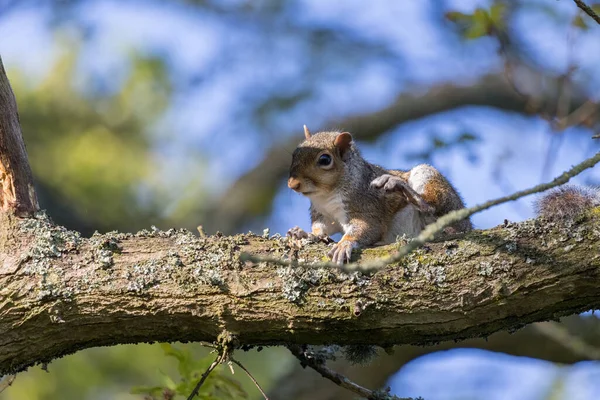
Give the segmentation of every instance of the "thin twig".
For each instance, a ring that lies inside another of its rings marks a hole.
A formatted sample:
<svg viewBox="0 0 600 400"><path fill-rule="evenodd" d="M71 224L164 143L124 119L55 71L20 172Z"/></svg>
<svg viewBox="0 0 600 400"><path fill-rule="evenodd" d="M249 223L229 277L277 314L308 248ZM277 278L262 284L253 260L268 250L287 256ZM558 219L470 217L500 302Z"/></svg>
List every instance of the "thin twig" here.
<svg viewBox="0 0 600 400"><path fill-rule="evenodd" d="M409 398L400 398L394 395L391 395L365 388L348 379L348 378L341 374L328 368L325 364L318 361L313 358L307 356L301 346L293 345L288 347L288 348L294 356L300 360L301 364L309 367L316 371L323 377L333 382L337 385L346 389L364 398L371 400L379 399L384 400L413 400Z"/></svg>
<svg viewBox="0 0 600 400"><path fill-rule="evenodd" d="M240 367L248 376L252 381L261 393L263 396L265 400L269 400L267 396L257 381L252 375L240 362L233 358L230 358L230 361L234 363Z"/></svg>
<svg viewBox="0 0 600 400"><path fill-rule="evenodd" d="M554 322L546 322L533 325L538 331L570 350L574 353L590 360L600 360L600 348L595 347L587 343L579 337L570 333L565 327L558 323Z"/></svg>
<svg viewBox="0 0 600 400"><path fill-rule="evenodd" d="M5 375L0 378L0 393L4 391L7 388L12 385L12 384L16 378L16 375Z"/></svg>
<svg viewBox="0 0 600 400"><path fill-rule="evenodd" d="M581 9L592 18L599 24L600 24L600 16L594 12L594 10L583 2L584 1L578 0L574 0L577 6Z"/></svg>
<svg viewBox="0 0 600 400"><path fill-rule="evenodd" d="M222 360L224 356L225 353L218 355L215 360L209 367L202 375L200 380L196 385L192 392L191 393L188 397L187 400L193 400L193 399L198 393L200 388L209 375L217 366Z"/></svg>
<svg viewBox="0 0 600 400"><path fill-rule="evenodd" d="M589 158L547 183L540 184L529 189L519 191L511 195L492 200L476 206L453 211L439 218L433 223L428 225L419 235L403 246L393 255L362 264L356 263L350 263L343 266L330 262L316 263L301 263L291 260L286 260L275 257L265 257L255 256L245 253L240 254L240 260L256 263L266 262L284 266L295 266L313 268L333 268L338 267L346 271L359 271L368 272L380 269L390 264L397 262L410 253L427 242L433 240L435 235L439 233L445 228L455 223L494 206L518 199L529 195L541 192L566 183L572 178L586 169L591 168L600 162L600 151L593 156Z"/></svg>

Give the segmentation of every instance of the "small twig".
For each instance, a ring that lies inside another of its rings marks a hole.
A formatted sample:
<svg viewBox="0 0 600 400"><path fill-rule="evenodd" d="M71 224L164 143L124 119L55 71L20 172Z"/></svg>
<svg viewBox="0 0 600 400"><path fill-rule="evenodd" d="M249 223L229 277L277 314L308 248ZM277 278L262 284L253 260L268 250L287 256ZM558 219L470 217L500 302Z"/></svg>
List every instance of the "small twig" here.
<svg viewBox="0 0 600 400"><path fill-rule="evenodd" d="M288 348L295 357L298 358L303 366L307 366L318 372L321 376L350 391L364 398L371 400L413 400L409 398L400 398L394 395L385 394L379 391L374 391L363 387L357 384L338 372L332 370L322 363L314 359L307 356L301 346L293 345L288 347Z"/></svg>
<svg viewBox="0 0 600 400"><path fill-rule="evenodd" d="M600 360L600 349L590 345L577 336L572 334L563 326L555 322L548 322L544 323L539 323L533 325L538 331L557 342L574 353L590 360Z"/></svg>
<svg viewBox="0 0 600 400"><path fill-rule="evenodd" d="M592 157L587 159L554 179L550 182L537 185L529 189L519 191L511 195L498 198L473 207L456 210L446 214L427 226L419 235L403 246L393 255L362 264L356 263L350 263L343 266L330 262L316 263L299 263L274 257L261 257L243 253L239 256L241 261L248 261L256 263L265 262L283 266L296 265L300 267L315 268L340 268L345 271L359 271L368 272L380 269L390 264L397 262L410 253L427 242L433 240L436 234L440 233L443 229L455 223L494 206L518 199L529 195L541 192L566 183L573 177L585 170L594 166L600 162L600 151Z"/></svg>
<svg viewBox="0 0 600 400"><path fill-rule="evenodd" d="M245 372L255 385L263 396L265 400L269 400L267 396L257 381L252 375L240 362L233 358L229 358L231 359L229 360L237 365Z"/></svg>
<svg viewBox="0 0 600 400"><path fill-rule="evenodd" d="M12 384L16 378L16 375L5 375L0 378L0 393L4 391L7 388L12 385Z"/></svg>
<svg viewBox="0 0 600 400"><path fill-rule="evenodd" d="M584 1L578 0L574 0L577 6L581 9L592 18L599 24L600 24L600 16L594 12L594 10L583 2Z"/></svg>
<svg viewBox="0 0 600 400"><path fill-rule="evenodd" d="M222 353L217 356L215 360L209 367L202 375L200 380L196 385L192 392L191 393L188 397L187 400L193 400L193 399L198 393L200 388L205 381L208 377L210 373L214 370L223 359L225 357L225 353Z"/></svg>

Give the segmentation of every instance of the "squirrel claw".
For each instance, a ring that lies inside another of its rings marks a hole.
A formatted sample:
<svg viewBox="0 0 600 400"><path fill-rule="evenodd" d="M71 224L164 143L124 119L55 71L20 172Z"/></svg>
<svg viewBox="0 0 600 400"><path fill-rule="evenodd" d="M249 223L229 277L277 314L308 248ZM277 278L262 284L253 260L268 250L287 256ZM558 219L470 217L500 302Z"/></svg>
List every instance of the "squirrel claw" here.
<svg viewBox="0 0 600 400"><path fill-rule="evenodd" d="M420 212L432 213L436 210L431 206L413 189L402 178L389 174L384 174L375 179L371 182L370 186L378 189L382 189L386 192L401 192L406 197L407 201L415 206Z"/></svg>
<svg viewBox="0 0 600 400"><path fill-rule="evenodd" d="M315 243L322 242L326 244L332 243L334 241L328 235L324 234L316 235L312 233L308 233L299 227L297 225L296 227L289 229L286 234L290 239L300 241L298 240L307 239L311 243Z"/></svg>
<svg viewBox="0 0 600 400"><path fill-rule="evenodd" d="M333 239L326 234L322 233L324 234L316 235L311 233L310 235L309 233L309 240L314 243L322 242L326 244L333 243L334 241Z"/></svg>
<svg viewBox="0 0 600 400"><path fill-rule="evenodd" d="M288 230L286 234L286 236L292 239L300 240L309 237L309 234L299 227L295 225L295 227Z"/></svg>
<svg viewBox="0 0 600 400"><path fill-rule="evenodd" d="M351 258L352 250L359 245L354 241L344 240L339 242L329 251L328 256L333 262L339 265L350 262Z"/></svg>

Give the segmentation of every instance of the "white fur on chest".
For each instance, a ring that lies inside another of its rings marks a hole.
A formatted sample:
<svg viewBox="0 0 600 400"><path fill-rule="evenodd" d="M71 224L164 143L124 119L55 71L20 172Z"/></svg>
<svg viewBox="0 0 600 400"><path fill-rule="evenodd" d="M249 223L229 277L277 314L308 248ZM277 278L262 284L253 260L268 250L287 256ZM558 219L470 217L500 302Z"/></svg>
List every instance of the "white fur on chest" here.
<svg viewBox="0 0 600 400"><path fill-rule="evenodd" d="M330 195L315 195L310 197L313 207L320 213L326 217L342 225L346 225L348 221L347 214L343 202L341 194L332 194Z"/></svg>

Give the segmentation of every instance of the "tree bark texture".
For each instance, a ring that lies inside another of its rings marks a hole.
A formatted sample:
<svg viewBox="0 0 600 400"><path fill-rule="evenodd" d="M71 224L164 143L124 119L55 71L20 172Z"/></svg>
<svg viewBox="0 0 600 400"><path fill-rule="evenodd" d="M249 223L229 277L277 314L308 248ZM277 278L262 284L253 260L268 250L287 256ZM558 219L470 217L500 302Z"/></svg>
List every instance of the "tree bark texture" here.
<svg viewBox="0 0 600 400"><path fill-rule="evenodd" d="M387 267L370 276L346 274L336 270L243 263L238 259L241 252L284 257L289 251L286 238L269 239L254 235L198 237L186 231L147 231L134 234L109 233L85 239L76 233L54 225L42 214L26 220L4 215L0 272L0 373L13 372L86 347L153 341L214 341L224 330L234 335L239 345L316 344L424 344L491 335L494 331L515 329L529 323L596 308L600 302L600 213L598 209L569 226L533 220L470 233L463 237L428 245L405 258L401 263ZM326 252L326 245L307 245L297 256L306 261L321 260ZM364 250L358 257L367 260L393 252L393 245Z"/></svg>

